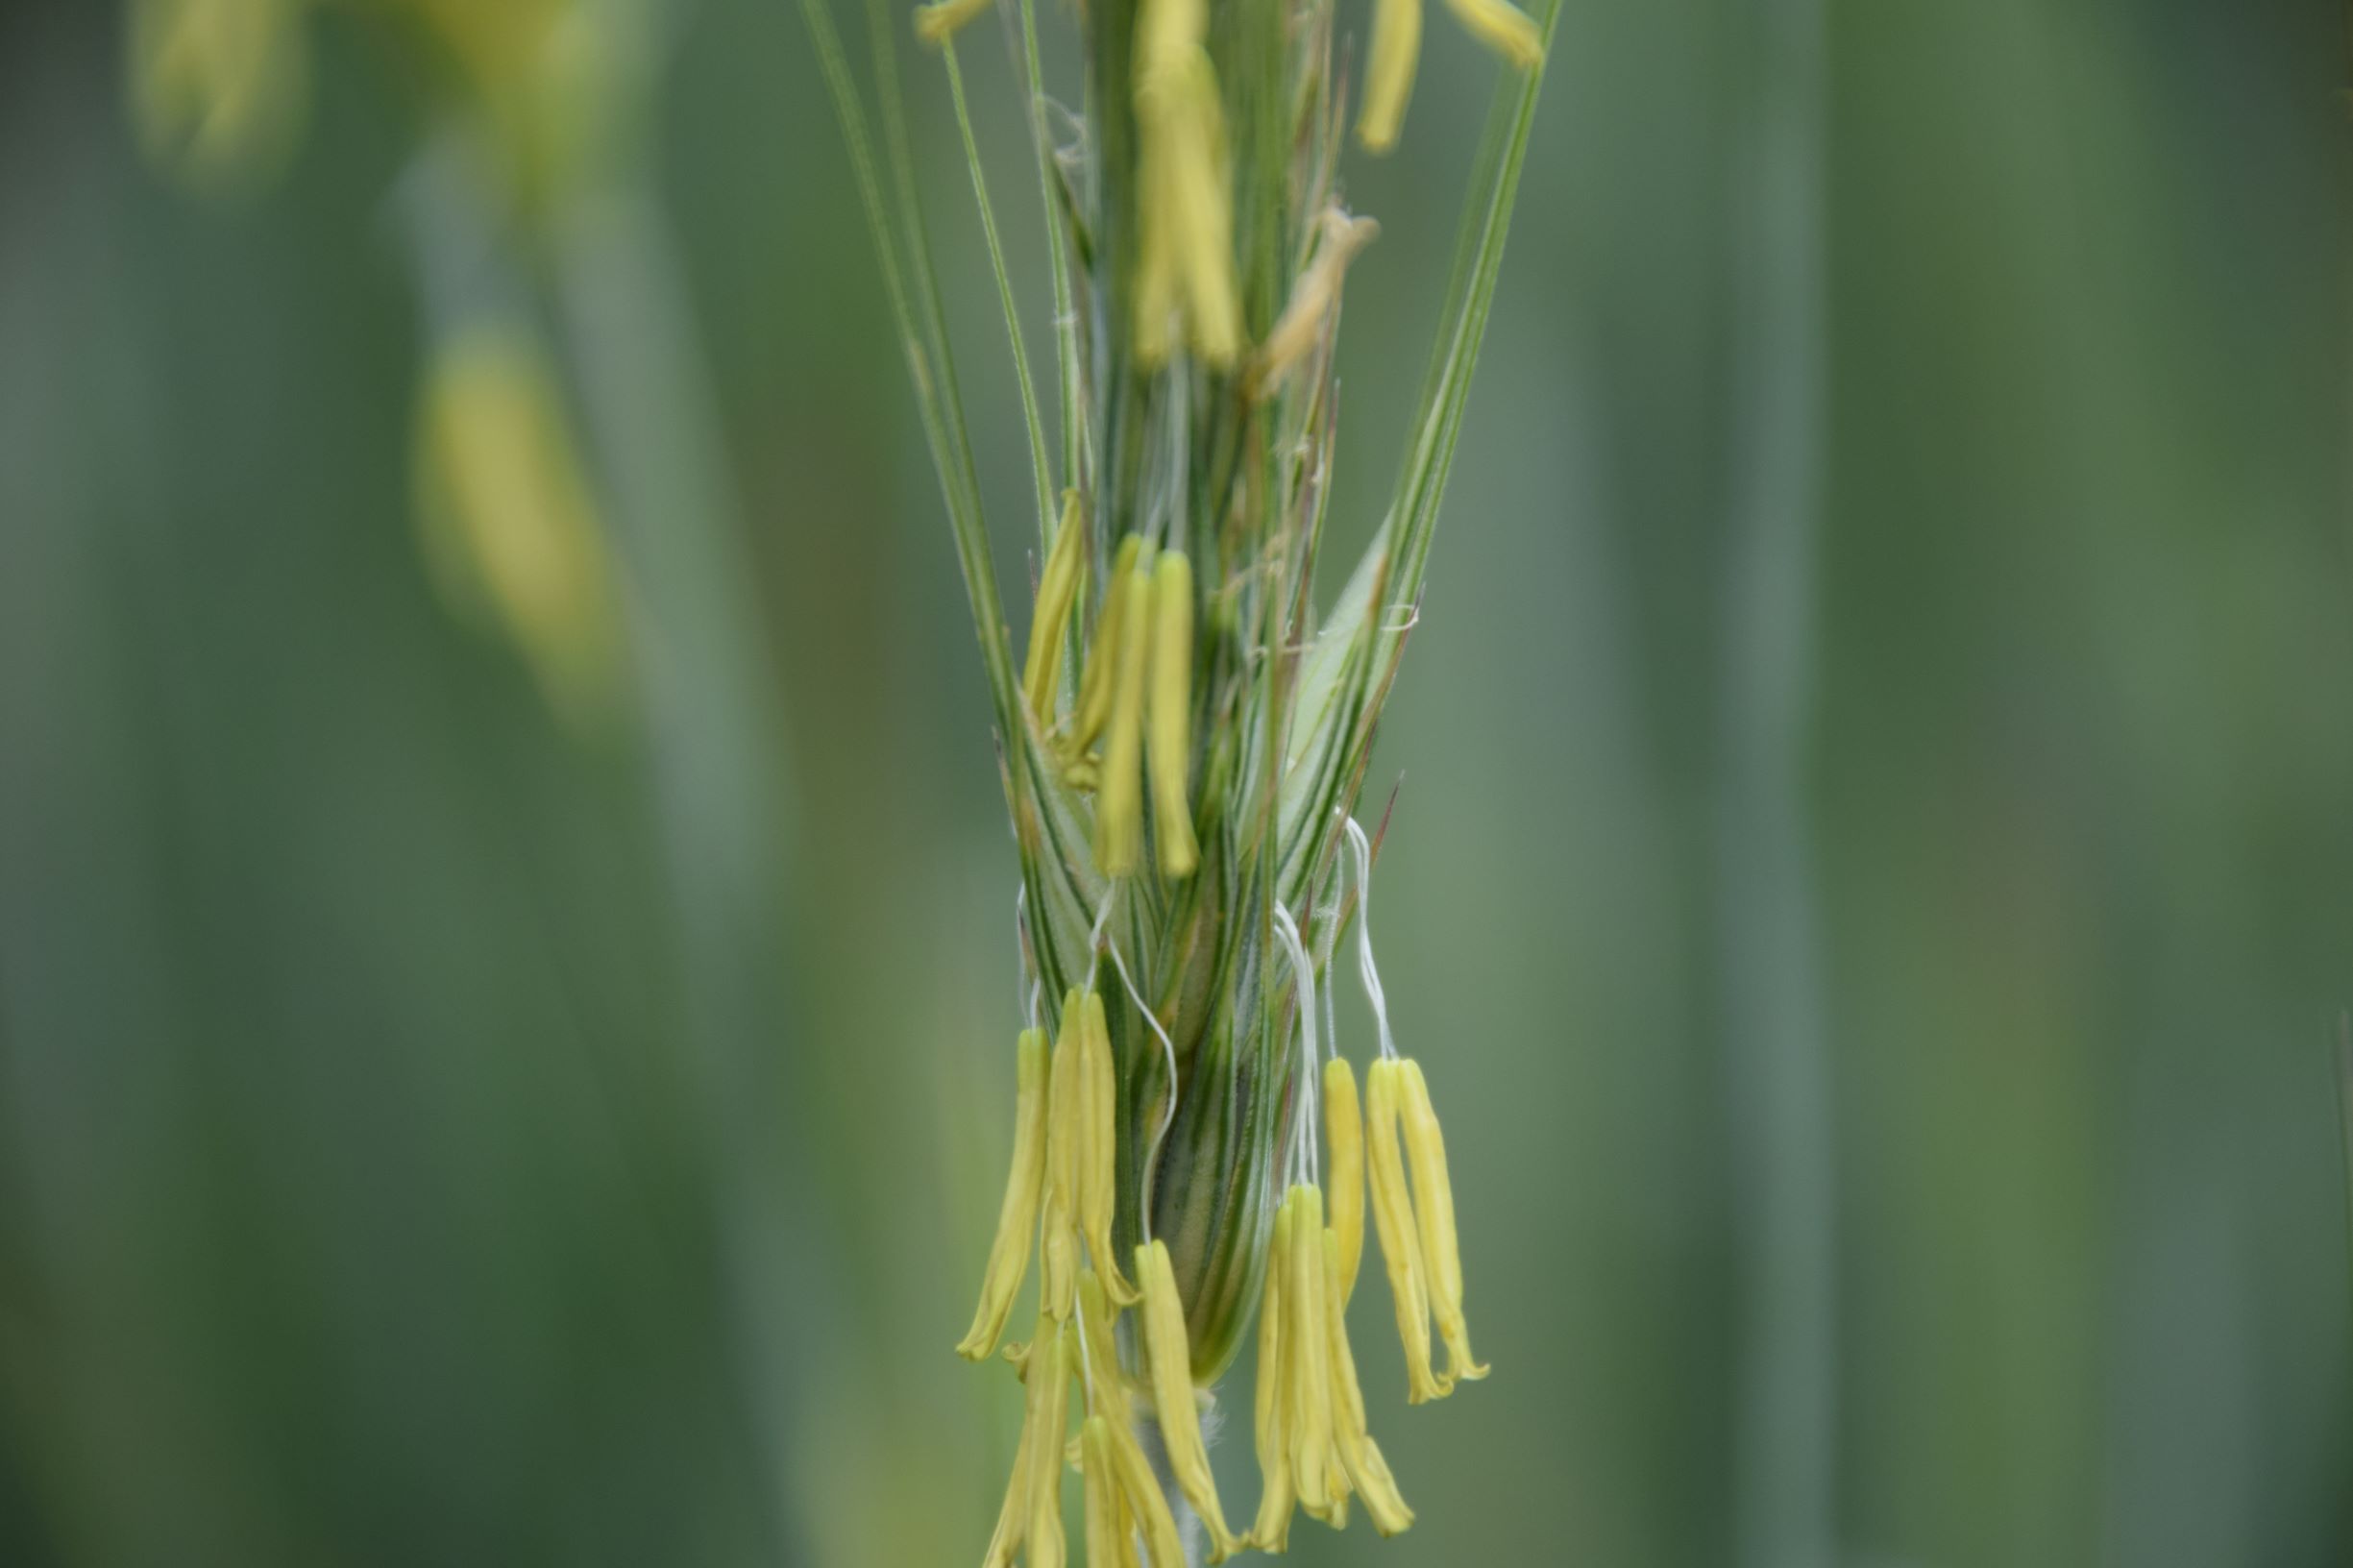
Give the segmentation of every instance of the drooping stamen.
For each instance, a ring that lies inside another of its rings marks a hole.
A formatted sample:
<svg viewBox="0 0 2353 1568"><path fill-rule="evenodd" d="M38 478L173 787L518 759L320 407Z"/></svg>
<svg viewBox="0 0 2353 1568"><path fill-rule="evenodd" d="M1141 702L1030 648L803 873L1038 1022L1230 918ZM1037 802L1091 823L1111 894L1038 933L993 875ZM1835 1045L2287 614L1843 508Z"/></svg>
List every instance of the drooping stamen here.
<svg viewBox="0 0 2353 1568"><path fill-rule="evenodd" d="M1048 1088L1047 1047L1042 1030L1024 1030L1018 1038L1016 1132L1011 1164L996 1233L986 1268L978 1308L967 1335L956 1347L959 1354L973 1361L985 1360L994 1349L1027 1267L1044 1175Z"/></svg>
<svg viewBox="0 0 2353 1568"><path fill-rule="evenodd" d="M1079 1066L1081 1077L1078 1098L1081 1121L1077 1176L1077 1215L1091 1259L1111 1298L1123 1305L1136 1301L1138 1291L1117 1269L1112 1238L1116 1194L1116 1080L1102 1000L1091 989L1086 992L1081 1028Z"/></svg>
<svg viewBox="0 0 2353 1568"><path fill-rule="evenodd" d="M1061 1502L1061 1482L1064 1467L1064 1434L1068 1415L1069 1379L1075 1360L1073 1330L1066 1322L1046 1341L1042 1328L1042 1354L1029 1368L1028 1401L1023 1440L1026 1449L1029 1489L1025 1543L1026 1568L1062 1568L1066 1556Z"/></svg>
<svg viewBox="0 0 2353 1568"><path fill-rule="evenodd" d="M1463 1284L1451 1186L1442 1138L1419 1064L1409 1058L1396 1064L1403 1101L1405 1139L1415 1188L1415 1210L1423 1256L1428 1268L1432 1311L1449 1353L1448 1379L1480 1380L1491 1370L1472 1356L1462 1311Z"/></svg>
<svg viewBox="0 0 2353 1568"><path fill-rule="evenodd" d="M1433 1372L1429 1297L1423 1278L1423 1249L1399 1140L1400 1098L1398 1062L1385 1058L1375 1061L1368 1069L1365 1090L1367 1163L1373 1215L1390 1288L1409 1381L1409 1402L1415 1405L1447 1395L1453 1384Z"/></svg>
<svg viewBox="0 0 2353 1568"><path fill-rule="evenodd" d="M1335 1445L1349 1479L1364 1502L1378 1531L1385 1536L1396 1535L1412 1524L1413 1513L1404 1501L1383 1455L1370 1436L1360 1384L1346 1334L1339 1238L1328 1230L1324 1237L1324 1262L1327 1280L1327 1345L1332 1370Z"/></svg>
<svg viewBox="0 0 2353 1568"><path fill-rule="evenodd" d="M1282 1282L1287 1266L1292 1208L1287 1199L1277 1213L1270 1242L1260 1316L1255 1399L1255 1439L1262 1479L1262 1497L1250 1539L1261 1552L1279 1554L1287 1550L1289 1522L1296 1501L1290 1467L1289 1435L1292 1425L1289 1372L1287 1363L1287 1315L1284 1302Z"/></svg>
<svg viewBox="0 0 2353 1568"><path fill-rule="evenodd" d="M1203 1520L1211 1538L1211 1562L1220 1562L1242 1545L1227 1528L1200 1430L1182 1306L1165 1242L1156 1240L1136 1248L1135 1264L1142 1291L1140 1322L1157 1414L1171 1469L1185 1497Z"/></svg>
<svg viewBox="0 0 2353 1568"><path fill-rule="evenodd" d="M1283 1291L1288 1320L1285 1360L1292 1394L1291 1470L1300 1507L1314 1517L1327 1518L1333 1505L1330 1367L1324 1340L1326 1309L1322 1251L1323 1220L1321 1193L1312 1184L1293 1186L1286 1201L1293 1209Z"/></svg>

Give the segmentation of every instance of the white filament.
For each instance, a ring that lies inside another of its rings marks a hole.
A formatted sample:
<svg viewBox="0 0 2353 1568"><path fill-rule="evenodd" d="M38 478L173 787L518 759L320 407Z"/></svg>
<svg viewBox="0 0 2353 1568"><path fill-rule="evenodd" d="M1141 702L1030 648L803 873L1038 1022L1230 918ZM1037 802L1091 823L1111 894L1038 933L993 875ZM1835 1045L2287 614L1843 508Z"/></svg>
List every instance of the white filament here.
<svg viewBox="0 0 2353 1568"><path fill-rule="evenodd" d="M1319 1164L1315 1141L1315 1109L1317 1100L1315 1018L1316 1001L1312 968L1295 923L1287 907L1279 902L1273 906L1274 926L1292 962L1299 994L1297 1011L1300 1023L1302 1050L1302 1075L1298 1138L1294 1147L1294 1163L1303 1183L1315 1186L1319 1179Z"/></svg>
<svg viewBox="0 0 2353 1568"><path fill-rule="evenodd" d="M1380 1053L1385 1060L1394 1060L1398 1056L1389 1023L1385 995L1374 960L1369 922L1369 892L1371 860L1368 838L1360 823L1351 816L1344 824L1357 866L1359 961L1360 976L1377 1022Z"/></svg>

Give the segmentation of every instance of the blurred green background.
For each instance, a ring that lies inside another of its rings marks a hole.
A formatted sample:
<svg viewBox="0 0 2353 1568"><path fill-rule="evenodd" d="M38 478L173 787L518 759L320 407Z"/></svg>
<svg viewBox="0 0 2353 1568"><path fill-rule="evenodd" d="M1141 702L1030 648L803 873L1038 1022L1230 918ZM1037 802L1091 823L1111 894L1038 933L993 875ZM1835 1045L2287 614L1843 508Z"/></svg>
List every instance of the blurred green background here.
<svg viewBox="0 0 2353 1568"><path fill-rule="evenodd" d="M1376 793L1402 776L1376 921L1400 1034L1437 1086L1488 1384L1409 1412L1377 1287L1356 1306L1374 1425L1421 1520L1399 1541L1295 1531L1301 1562L1763 1563L1747 1495L1800 1442L1827 1469L1822 1561L1874 1568L2317 1568L2353 1562L2353 1300L2332 1041L2353 985L2353 578L2348 570L2348 129L2343 15L2333 4L1831 1L1819 98L1819 507L1794 559L1741 551L1752 399L1756 106L1774 101L1771 6L1568 0L1427 602L1376 759ZM416 546L408 460L425 322L394 196L421 140L415 93L362 25L318 16L308 132L276 181L223 202L159 181L125 122L119 16L95 0L14 0L0 21L0 1563L960 1562L978 1560L1018 1421L1010 1380L955 1360L1009 1139L1014 877L971 631L838 134L790 3L713 0L669 12L644 191L669 231L579 285L575 326L659 350L629 300L691 300L690 360L636 382L589 456L644 548L686 556L645 604L680 712L560 723L509 642L445 609ZM1338 526L1362 538L1393 478L1493 65L1436 16L1402 153L1347 177L1385 234L1350 277ZM1788 932L1743 929L1739 617L1761 571L1796 610L1811 698L1784 742L1802 780L1786 884L1813 913L1813 1078L1778 1084L1735 971ZM1026 515L1019 426L937 66L907 52L916 130L996 516ZM966 53L1021 278L1041 276L1009 74L988 27ZM1759 1231L1757 1145L1816 1184ZM1792 1365L1821 1430L1785 1425L1759 1364ZM1221 1446L1230 1511L1257 1494L1246 1438ZM708 456L694 532L665 508ZM623 436L663 426L650 478Z"/></svg>

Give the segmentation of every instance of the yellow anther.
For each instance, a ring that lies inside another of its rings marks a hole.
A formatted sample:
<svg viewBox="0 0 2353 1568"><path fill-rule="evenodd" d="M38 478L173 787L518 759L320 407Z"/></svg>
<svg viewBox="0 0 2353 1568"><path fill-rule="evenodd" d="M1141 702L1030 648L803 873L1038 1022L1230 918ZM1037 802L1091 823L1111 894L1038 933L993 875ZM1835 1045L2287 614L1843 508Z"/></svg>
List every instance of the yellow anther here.
<svg viewBox="0 0 2353 1568"><path fill-rule="evenodd" d="M1199 857L1188 796L1190 748L1190 683L1193 637L1193 577L1187 555L1171 551L1161 553L1154 567L1149 667L1149 718L1147 741L1155 829L1161 873L1171 880L1188 876L1196 869Z"/></svg>
<svg viewBox="0 0 2353 1568"><path fill-rule="evenodd" d="M1335 1499L1330 1482L1333 1466L1330 1371L1325 1346L1327 1294L1322 1258L1323 1210L1320 1190L1310 1184L1292 1186L1286 1200L1292 1210L1284 1291L1287 1323L1285 1360L1292 1396L1291 1468L1300 1507L1312 1516L1327 1520Z"/></svg>
<svg viewBox="0 0 2353 1568"><path fill-rule="evenodd" d="M1287 1550L1289 1520L1295 1505L1289 1452L1290 1382L1286 1362L1287 1331L1282 1283L1287 1267L1292 1209L1287 1200L1278 1209L1271 1238L1260 1314L1255 1398L1255 1439L1262 1479L1262 1497L1250 1539L1262 1552L1279 1554Z"/></svg>
<svg viewBox="0 0 2353 1568"><path fill-rule="evenodd" d="M1295 283L1283 313L1259 349L1254 358L1256 391L1263 397L1291 366L1307 354L1320 336L1328 313L1338 298L1342 278L1353 257L1379 233L1379 224L1370 218L1353 218L1336 207L1326 208L1319 221L1319 240L1316 251ZM1410 7L1419 0L1406 0Z"/></svg>
<svg viewBox="0 0 2353 1568"><path fill-rule="evenodd" d="M1018 1038L1017 1111L1013 1155L996 1233L988 1261L978 1307L968 1333L956 1348L959 1354L974 1361L986 1360L994 1349L1026 1269L1035 1231L1044 1166L1048 1060L1045 1037L1042 1030L1024 1030Z"/></svg>
<svg viewBox="0 0 2353 1568"><path fill-rule="evenodd" d="M1463 1285L1454 1205L1442 1137L1420 1066L1411 1059L1400 1059L1397 1070L1402 1090L1405 1141L1412 1174L1421 1248L1428 1272L1431 1309L1448 1351L1447 1379L1478 1380L1487 1376L1490 1368L1477 1362L1471 1352L1463 1311Z"/></svg>
<svg viewBox="0 0 2353 1568"><path fill-rule="evenodd" d="M295 139L308 94L308 69L296 0L135 0L128 21L130 97L150 154L168 169L199 185L215 184L225 178L262 172L281 159Z"/></svg>
<svg viewBox="0 0 2353 1568"><path fill-rule="evenodd" d="M1042 1365L1033 1366L1027 1386L1028 1402L1023 1443L1035 1443L1028 1456L1029 1495L1025 1534L1026 1568L1063 1568L1066 1556L1061 1501L1064 1439L1068 1410L1068 1383L1077 1357L1073 1330L1066 1323L1052 1337Z"/></svg>
<svg viewBox="0 0 2353 1568"><path fill-rule="evenodd" d="M1230 179L1217 84L1205 47L1207 17L1202 0L1145 0L1137 29L1135 107L1140 136L1139 159L1140 251L1134 285L1134 349L1146 367L1164 361L1173 347L1171 319L1180 319L1192 353L1213 365L1230 365L1241 349L1240 316L1233 268Z"/></svg>
<svg viewBox="0 0 2353 1568"><path fill-rule="evenodd" d="M1133 1527L1142 1535L1145 1556L1153 1568L1183 1568L1186 1561L1179 1533L1157 1478L1130 1431L1112 1427L1106 1433L1113 1470Z"/></svg>
<svg viewBox="0 0 2353 1568"><path fill-rule="evenodd" d="M1422 0L1377 0L1366 67L1364 95L1358 127L1359 141L1370 152L1384 155L1395 146L1415 78L1422 27Z"/></svg>
<svg viewBox="0 0 2353 1568"><path fill-rule="evenodd" d="M1077 1260L1075 1239L1080 1222L1079 1187L1084 1133L1084 1043L1086 992L1074 988L1067 993L1052 1056L1048 1093L1047 1132L1041 1240L1043 1306L1057 1322L1066 1321L1073 1308Z"/></svg>
<svg viewBox="0 0 2353 1568"><path fill-rule="evenodd" d="M1183 1310L1165 1243L1156 1240L1137 1247L1135 1259L1142 1298L1140 1315L1155 1407L1170 1465L1182 1492L1204 1522L1210 1535L1212 1562L1222 1561L1241 1546L1226 1525L1200 1430Z"/></svg>
<svg viewBox="0 0 2353 1568"><path fill-rule="evenodd" d="M1423 1250L1399 1141L1399 1064L1384 1058L1369 1066L1365 1089L1365 1131L1372 1211L1390 1287L1408 1375L1409 1403L1418 1404L1446 1395L1453 1384L1432 1371L1429 1296L1423 1278Z"/></svg>
<svg viewBox="0 0 2353 1568"><path fill-rule="evenodd" d="M1345 1328L1339 1238L1328 1229L1324 1238L1327 1294L1328 1351L1333 1377L1335 1444L1350 1482L1363 1500L1377 1531L1385 1536L1398 1534L1411 1524L1414 1515L1400 1494L1393 1476L1368 1432L1362 1395Z"/></svg>
<svg viewBox="0 0 2353 1568"><path fill-rule="evenodd" d="M1042 729L1052 727L1064 666L1063 649L1065 635L1085 567L1084 528L1081 522L1077 490L1066 491L1059 527L1038 588L1025 662L1023 689L1030 710Z"/></svg>
<svg viewBox="0 0 2353 1568"><path fill-rule="evenodd" d="M1112 1239L1116 1197L1116 1079L1101 997L1090 991L1086 994L1081 1024L1079 1113L1082 1122L1078 1146L1077 1214L1092 1260L1110 1298L1123 1306L1137 1300L1137 1290L1118 1270Z"/></svg>
<svg viewBox="0 0 2353 1568"><path fill-rule="evenodd" d="M610 695L618 676L621 633L601 525L551 362L537 340L520 328L494 323L462 328L433 351L427 378L415 457L420 517L429 562L452 598L487 603L527 653L549 699L569 718L591 714Z"/></svg>
<svg viewBox="0 0 2353 1568"><path fill-rule="evenodd" d="M1029 1535L1033 1512L1034 1472L1041 1468L1058 1477L1061 1460L1062 1425L1067 1409L1061 1335L1052 1320L1042 1311L1025 1372L1024 1420L1005 1498L984 1560L985 1568L1008 1568Z"/></svg>
<svg viewBox="0 0 2353 1568"><path fill-rule="evenodd" d="M1360 143L1375 154L1389 152L1396 143L1416 72L1422 22L1420 0L1377 0L1367 68L1364 100L1358 129ZM1541 33L1533 20L1505 0L1446 0L1460 25L1517 68L1531 68L1542 60Z"/></svg>
<svg viewBox="0 0 2353 1568"><path fill-rule="evenodd" d="M1116 688L1119 641L1126 615L1134 571L1143 547L1141 536L1132 533L1121 540L1106 581L1102 613L1097 622L1083 675L1065 754L1066 763L1074 770L1101 735L1110 719Z"/></svg>
<svg viewBox="0 0 2353 1568"><path fill-rule="evenodd" d="M1516 68L1528 69L1542 61L1543 52L1540 30L1532 18L1505 0L1445 0L1458 22L1483 43L1499 54Z"/></svg>
<svg viewBox="0 0 2353 1568"><path fill-rule="evenodd" d="M937 0L937 3L919 6L915 12L915 32L925 42L938 43L949 37L991 9L994 0Z"/></svg>
<svg viewBox="0 0 2353 1568"><path fill-rule="evenodd" d="M1326 1063L1322 1074L1322 1096L1326 1137L1329 1218L1338 1251L1338 1302L1343 1308L1352 1295L1360 1263L1364 1224L1363 1124L1354 1070L1344 1058L1334 1058Z"/></svg>
<svg viewBox="0 0 2353 1568"><path fill-rule="evenodd" d="M1081 1447L1087 1563L1110 1568L1119 1560L1122 1509L1112 1455L1109 1418L1099 1413L1089 1416L1082 1429Z"/></svg>
<svg viewBox="0 0 2353 1568"><path fill-rule="evenodd" d="M1099 1276L1092 1269L1081 1270L1076 1292L1084 1341L1085 1362L1090 1383L1091 1407L1117 1426L1127 1427L1131 1420L1126 1383L1119 1367L1115 1335L1115 1313Z"/></svg>
<svg viewBox="0 0 2353 1568"><path fill-rule="evenodd" d="M1128 602L1122 609L1111 716L1096 804L1095 852L1098 870L1109 877L1131 875L1140 863L1142 839L1141 778L1145 677L1150 628L1149 547L1138 552L1127 585Z"/></svg>

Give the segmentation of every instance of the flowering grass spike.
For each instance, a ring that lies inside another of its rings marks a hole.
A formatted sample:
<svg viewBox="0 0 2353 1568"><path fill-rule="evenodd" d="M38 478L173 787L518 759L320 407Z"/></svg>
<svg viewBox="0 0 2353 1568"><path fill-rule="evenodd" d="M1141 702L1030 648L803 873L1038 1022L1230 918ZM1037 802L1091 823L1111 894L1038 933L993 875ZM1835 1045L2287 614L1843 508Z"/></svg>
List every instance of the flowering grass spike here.
<svg viewBox="0 0 2353 1568"><path fill-rule="evenodd" d="M875 32L884 134L875 135L825 0L800 0L846 137L971 598L1018 855L1017 943L1023 994L1061 1000L1048 1036L1035 1017L1017 1049L1013 1162L962 1355L988 1361L1037 1255L1036 1333L1003 1354L1024 1381L1024 1429L985 1563L1062 1564L1075 1536L1090 1561L1169 1567L1287 1548L1296 1517L1396 1534L1415 1518L1376 1440L1346 1322L1372 1223L1406 1358L1406 1402L1430 1401L1486 1372L1470 1355L1452 1175L1421 1069L1397 1051L1368 934L1373 841L1356 821L1379 717L1419 612L1428 554L1496 277L1551 26L1496 0L1446 0L1507 62L1443 315L1439 355L1409 431L1396 494L1363 555L1335 587L1321 569L1337 422L1334 358L1350 273L1379 228L1342 199L1346 104L1335 0L1094 0L1052 17L1076 31L1084 81L1044 82L1038 0L1001 0L1034 142L1054 331L1054 376L1034 378L957 53L988 0L939 0ZM976 459L916 197L893 37L912 26L945 81L1006 324L1043 546L1018 660L995 579ZM1361 137L1393 145L1418 57L1421 0L1375 0ZM1210 1464L1218 1386L1256 1324L1252 1423L1262 1491L1250 1513L1229 1512ZM1360 1079L1328 1022L1336 956L1348 930L1379 1034Z"/></svg>

